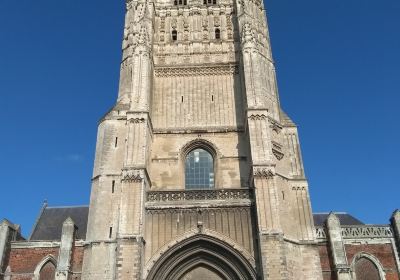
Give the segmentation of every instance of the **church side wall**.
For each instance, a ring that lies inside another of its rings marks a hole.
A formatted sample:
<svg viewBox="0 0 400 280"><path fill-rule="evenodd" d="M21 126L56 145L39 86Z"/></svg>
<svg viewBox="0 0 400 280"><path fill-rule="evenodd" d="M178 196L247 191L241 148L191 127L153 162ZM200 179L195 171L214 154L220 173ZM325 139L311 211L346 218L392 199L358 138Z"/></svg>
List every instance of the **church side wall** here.
<svg viewBox="0 0 400 280"><path fill-rule="evenodd" d="M13 242L7 265L11 274L11 280L31 280L35 275L35 270L37 270L38 266L46 257L51 256L56 260L57 260L59 252L59 245L53 246L57 243L51 242L43 242L47 244L39 244L42 242ZM84 249L82 245L74 247L71 257L71 280L77 280L81 279L83 256ZM51 246L45 245L50 243L52 244Z"/></svg>
<svg viewBox="0 0 400 280"><path fill-rule="evenodd" d="M350 270L350 274L354 272L354 269L353 265L356 258L361 255L364 255L377 261L384 274L386 280L400 280L399 275L398 268L396 264L396 258L392 242L388 239L374 238L375 239L357 238L357 240L351 241L346 239L344 247L348 266ZM322 270L324 280L335 280L337 279L334 261L332 255L332 250L330 247L328 242L319 242L318 246L320 259L320 266Z"/></svg>

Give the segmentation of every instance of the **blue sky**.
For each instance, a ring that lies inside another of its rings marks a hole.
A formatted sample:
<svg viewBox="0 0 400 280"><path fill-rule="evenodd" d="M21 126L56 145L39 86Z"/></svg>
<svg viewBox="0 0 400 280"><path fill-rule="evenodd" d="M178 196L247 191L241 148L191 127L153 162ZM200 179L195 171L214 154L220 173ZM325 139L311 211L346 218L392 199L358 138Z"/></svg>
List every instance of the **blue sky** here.
<svg viewBox="0 0 400 280"><path fill-rule="evenodd" d="M299 126L305 169L310 184L312 203L315 212L348 211L368 223L387 223L393 210L400 207L400 190L397 177L400 173L400 108L400 0L297 1L293 0L266 0L267 9L282 106ZM89 201L91 177L98 119L114 104L117 94L124 5L124 1L94 0L51 1L47 0L0 0L0 116L1 122L0 155L1 192L0 215L22 225L24 234L28 235L44 199L48 200L50 205L87 205Z"/></svg>

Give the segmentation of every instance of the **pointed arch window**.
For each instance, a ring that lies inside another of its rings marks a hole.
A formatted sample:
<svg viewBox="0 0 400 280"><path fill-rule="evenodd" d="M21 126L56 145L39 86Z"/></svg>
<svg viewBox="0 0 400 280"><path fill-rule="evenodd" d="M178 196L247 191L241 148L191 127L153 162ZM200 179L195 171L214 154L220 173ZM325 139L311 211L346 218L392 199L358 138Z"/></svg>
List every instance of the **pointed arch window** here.
<svg viewBox="0 0 400 280"><path fill-rule="evenodd" d="M200 148L196 148L187 154L185 161L185 189L210 189L214 188L214 161L213 157L207 150Z"/></svg>

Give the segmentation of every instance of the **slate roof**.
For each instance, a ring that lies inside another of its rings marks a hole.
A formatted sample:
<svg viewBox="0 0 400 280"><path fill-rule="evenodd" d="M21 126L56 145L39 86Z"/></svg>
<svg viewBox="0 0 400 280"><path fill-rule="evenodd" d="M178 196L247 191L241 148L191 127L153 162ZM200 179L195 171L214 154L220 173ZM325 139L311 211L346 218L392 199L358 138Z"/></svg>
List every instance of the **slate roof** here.
<svg viewBox="0 0 400 280"><path fill-rule="evenodd" d="M29 240L34 241L48 241L61 240L62 226L64 221L69 217L73 220L76 226L78 227L76 235L76 239L85 239L86 237L87 224L89 207L87 206L63 207L49 207L45 204L35 225Z"/></svg>
<svg viewBox="0 0 400 280"><path fill-rule="evenodd" d="M53 241L61 239L62 225L65 220L69 217L74 221L78 228L77 233L77 239L85 239L86 237L87 224L89 208L88 206L60 207L49 207L45 204L33 229L30 239L32 241ZM342 225L363 225L364 223L351 215L346 213L335 213L339 218ZM325 223L329 213L313 213L315 226L323 226Z"/></svg>
<svg viewBox="0 0 400 280"><path fill-rule="evenodd" d="M343 213L337 212L339 213L335 213L335 214L339 219L342 226L355 225L364 225L364 223L359 220L351 215L347 213ZM314 221L315 226L323 226L325 223L329 215L329 213L313 213Z"/></svg>

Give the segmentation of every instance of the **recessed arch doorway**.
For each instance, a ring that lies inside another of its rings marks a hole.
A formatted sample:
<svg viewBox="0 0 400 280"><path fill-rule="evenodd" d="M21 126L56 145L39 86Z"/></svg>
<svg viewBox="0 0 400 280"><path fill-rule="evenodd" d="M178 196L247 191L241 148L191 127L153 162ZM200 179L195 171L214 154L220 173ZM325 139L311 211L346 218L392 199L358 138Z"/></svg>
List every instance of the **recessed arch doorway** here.
<svg viewBox="0 0 400 280"><path fill-rule="evenodd" d="M180 242L165 252L154 264L147 277L148 280L250 280L257 279L255 271L250 262L239 252L230 245L214 237L202 234L198 234Z"/></svg>

